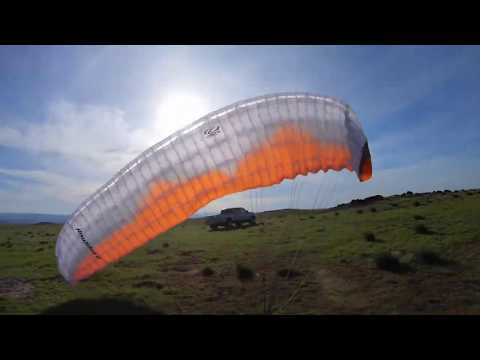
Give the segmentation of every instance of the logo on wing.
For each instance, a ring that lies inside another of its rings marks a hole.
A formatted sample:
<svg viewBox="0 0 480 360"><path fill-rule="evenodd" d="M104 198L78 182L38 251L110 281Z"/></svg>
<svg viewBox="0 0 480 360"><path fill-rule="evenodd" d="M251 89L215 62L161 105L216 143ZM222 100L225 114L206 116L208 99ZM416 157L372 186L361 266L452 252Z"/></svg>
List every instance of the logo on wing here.
<svg viewBox="0 0 480 360"><path fill-rule="evenodd" d="M219 125L216 126L211 128L209 128L204 130L204 133L205 137L210 137L215 136L221 133L221 129Z"/></svg>

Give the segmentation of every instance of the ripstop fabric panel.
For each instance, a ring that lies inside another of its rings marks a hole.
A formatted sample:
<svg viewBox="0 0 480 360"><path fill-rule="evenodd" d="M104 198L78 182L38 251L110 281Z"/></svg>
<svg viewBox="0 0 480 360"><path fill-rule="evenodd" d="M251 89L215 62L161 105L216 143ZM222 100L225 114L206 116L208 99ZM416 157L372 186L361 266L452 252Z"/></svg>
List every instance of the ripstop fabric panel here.
<svg viewBox="0 0 480 360"><path fill-rule="evenodd" d="M371 161L367 140L356 116L349 106L333 98L301 93L268 95L237 103L205 116L188 127L177 132L147 150L131 162L82 204L67 221L59 234L56 249L60 271L67 281L74 283L88 277L186 219L195 212L213 200L240 191L277 184L283 180L322 171L347 169L356 172L360 181L368 180L372 174Z"/></svg>

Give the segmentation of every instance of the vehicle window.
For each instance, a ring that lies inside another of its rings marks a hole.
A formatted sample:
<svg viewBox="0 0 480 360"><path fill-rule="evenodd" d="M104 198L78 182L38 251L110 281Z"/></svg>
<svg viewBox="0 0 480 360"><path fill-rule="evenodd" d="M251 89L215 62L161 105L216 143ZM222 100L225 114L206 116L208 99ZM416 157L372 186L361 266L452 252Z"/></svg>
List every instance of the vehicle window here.
<svg viewBox="0 0 480 360"><path fill-rule="evenodd" d="M230 208L232 209L227 209L221 210L220 214L224 214L241 213L247 213L247 210L246 210L242 208Z"/></svg>

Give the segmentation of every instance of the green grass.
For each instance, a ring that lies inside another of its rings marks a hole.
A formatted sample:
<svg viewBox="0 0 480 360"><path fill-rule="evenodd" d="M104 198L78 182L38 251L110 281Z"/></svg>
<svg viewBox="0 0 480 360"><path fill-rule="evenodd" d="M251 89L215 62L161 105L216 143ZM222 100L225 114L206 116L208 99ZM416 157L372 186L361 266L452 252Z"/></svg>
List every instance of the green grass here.
<svg viewBox="0 0 480 360"><path fill-rule="evenodd" d="M64 282L57 270L54 245L61 225L0 225L0 312L34 314L52 310L57 306L73 301L74 306L88 303L89 309L96 309L90 303L115 300L132 304L135 309L148 309L156 313L214 313L218 314L271 313L275 314L376 313L480 313L480 260L480 194L476 191L468 191L474 195L455 197L451 194L435 193L427 196L391 197L364 207L336 208L329 211L282 211L257 215L260 225L237 230L211 232L202 220L190 220L159 236L148 244L88 279L73 287ZM375 258L389 253L413 271L394 273L377 268ZM28 287L26 294L15 296L2 287L2 280L12 278L22 280ZM249 281L241 281L237 276L237 263L251 269L255 276ZM444 262L415 261L421 252L438 254ZM417 231L419 225L423 225L432 233L422 234ZM295 270L296 276L281 276L286 269ZM365 234L374 234L375 241L365 241Z"/></svg>

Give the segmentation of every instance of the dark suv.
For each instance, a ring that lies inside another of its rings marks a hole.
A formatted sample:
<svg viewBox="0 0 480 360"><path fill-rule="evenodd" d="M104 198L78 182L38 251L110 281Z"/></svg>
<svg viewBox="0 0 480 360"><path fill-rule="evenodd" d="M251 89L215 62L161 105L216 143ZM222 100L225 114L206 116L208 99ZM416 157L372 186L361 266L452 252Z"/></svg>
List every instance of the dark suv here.
<svg viewBox="0 0 480 360"><path fill-rule="evenodd" d="M220 226L230 228L234 225L240 226L244 223L248 223L252 225L256 224L256 215L253 213L248 211L243 208L231 208L222 210L219 215L211 216L207 219L206 223L210 226L211 229L216 230Z"/></svg>

